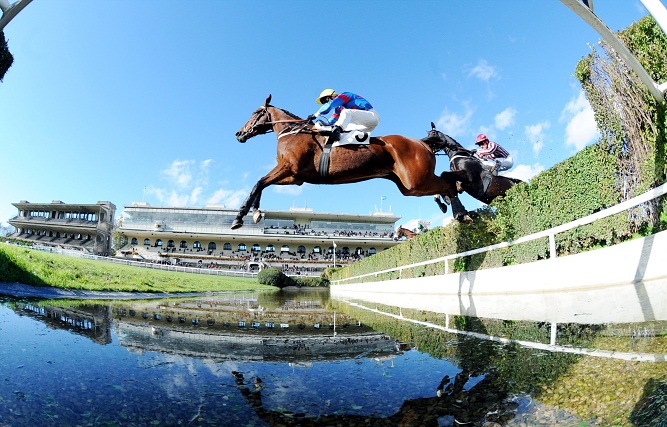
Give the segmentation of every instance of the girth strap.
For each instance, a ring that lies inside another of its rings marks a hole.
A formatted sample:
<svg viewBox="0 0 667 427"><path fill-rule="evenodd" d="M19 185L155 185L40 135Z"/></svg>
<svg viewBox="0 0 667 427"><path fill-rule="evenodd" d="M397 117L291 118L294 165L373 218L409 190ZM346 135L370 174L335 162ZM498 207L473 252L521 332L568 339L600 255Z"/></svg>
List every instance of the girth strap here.
<svg viewBox="0 0 667 427"><path fill-rule="evenodd" d="M323 148L323 152L320 158L319 167L319 171L320 177L324 180L328 175L329 166L330 160L330 152L334 142L329 137Z"/></svg>

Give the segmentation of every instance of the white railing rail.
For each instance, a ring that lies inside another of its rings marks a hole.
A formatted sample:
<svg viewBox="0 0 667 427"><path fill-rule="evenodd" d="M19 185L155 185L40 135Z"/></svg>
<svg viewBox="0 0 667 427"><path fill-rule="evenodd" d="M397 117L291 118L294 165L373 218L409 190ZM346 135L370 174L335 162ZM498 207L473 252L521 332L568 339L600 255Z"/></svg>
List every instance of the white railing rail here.
<svg viewBox="0 0 667 427"><path fill-rule="evenodd" d="M519 238L510 242L504 242L455 254L448 255L434 259L360 275L332 281L332 285L336 285L362 278L372 276L398 271L400 278L403 270L443 262L444 264L444 274L449 274L449 261L462 257L478 254L519 244L546 237L549 237L549 251L550 259L554 259L556 255L555 235L596 221L621 212L664 195L667 193L667 183L663 183L662 185L633 198L614 206L579 219L553 228Z"/></svg>

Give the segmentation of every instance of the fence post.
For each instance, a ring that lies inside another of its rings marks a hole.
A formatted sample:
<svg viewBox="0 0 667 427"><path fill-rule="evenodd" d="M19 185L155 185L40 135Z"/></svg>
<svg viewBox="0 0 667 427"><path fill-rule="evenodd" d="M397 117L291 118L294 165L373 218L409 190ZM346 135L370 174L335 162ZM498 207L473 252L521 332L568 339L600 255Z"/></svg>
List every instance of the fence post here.
<svg viewBox="0 0 667 427"><path fill-rule="evenodd" d="M552 232L550 235L549 233L549 251L550 259L555 259L556 255L557 257L556 251L555 236Z"/></svg>

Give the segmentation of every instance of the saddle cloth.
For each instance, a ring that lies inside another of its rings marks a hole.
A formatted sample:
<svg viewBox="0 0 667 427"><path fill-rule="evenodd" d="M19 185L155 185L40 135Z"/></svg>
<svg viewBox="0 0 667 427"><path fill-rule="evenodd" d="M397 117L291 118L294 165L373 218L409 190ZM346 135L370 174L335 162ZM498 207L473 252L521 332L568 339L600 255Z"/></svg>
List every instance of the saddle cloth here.
<svg viewBox="0 0 667 427"><path fill-rule="evenodd" d="M353 144L361 145L365 145L369 144L371 135L370 136L370 132L361 131L357 130L342 133L339 140L333 143L332 147Z"/></svg>

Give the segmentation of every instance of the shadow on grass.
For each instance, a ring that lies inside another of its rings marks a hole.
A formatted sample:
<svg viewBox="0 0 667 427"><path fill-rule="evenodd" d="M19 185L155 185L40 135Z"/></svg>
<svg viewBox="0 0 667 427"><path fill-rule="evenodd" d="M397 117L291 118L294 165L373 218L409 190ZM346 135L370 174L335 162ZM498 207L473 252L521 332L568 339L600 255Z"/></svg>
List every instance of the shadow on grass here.
<svg viewBox="0 0 667 427"><path fill-rule="evenodd" d="M20 283L28 285L45 287L46 286L51 286L39 277L19 265L0 247L0 282L16 283Z"/></svg>

